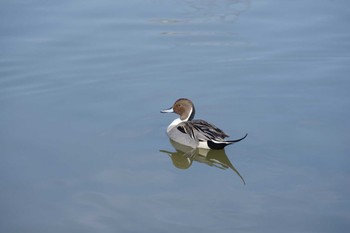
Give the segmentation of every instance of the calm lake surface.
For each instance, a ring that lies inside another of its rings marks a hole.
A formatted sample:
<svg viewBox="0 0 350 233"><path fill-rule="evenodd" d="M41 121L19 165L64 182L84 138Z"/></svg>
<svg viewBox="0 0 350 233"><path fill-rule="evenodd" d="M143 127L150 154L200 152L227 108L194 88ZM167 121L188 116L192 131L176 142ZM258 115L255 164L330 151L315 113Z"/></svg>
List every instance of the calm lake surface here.
<svg viewBox="0 0 350 233"><path fill-rule="evenodd" d="M143 0L124 1L102 0L78 1L2 0L0 4L0 232L8 233L117 232L192 232L264 232L268 233L295 232L347 232L350 226L350 2L343 0L302 1L252 0ZM248 138L221 151L198 151L189 155L185 149L169 141L165 130L176 114L159 114L179 97L189 97L196 105L196 117L214 123L235 139L248 133Z"/></svg>

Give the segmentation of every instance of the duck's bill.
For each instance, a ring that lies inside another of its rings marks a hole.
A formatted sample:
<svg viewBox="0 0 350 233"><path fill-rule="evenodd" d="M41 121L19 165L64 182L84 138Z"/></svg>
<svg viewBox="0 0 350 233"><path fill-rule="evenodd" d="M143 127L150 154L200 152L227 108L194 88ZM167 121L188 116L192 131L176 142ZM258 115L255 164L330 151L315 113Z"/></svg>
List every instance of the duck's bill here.
<svg viewBox="0 0 350 233"><path fill-rule="evenodd" d="M174 112L173 108L171 106L171 108L159 111L162 113L170 113Z"/></svg>

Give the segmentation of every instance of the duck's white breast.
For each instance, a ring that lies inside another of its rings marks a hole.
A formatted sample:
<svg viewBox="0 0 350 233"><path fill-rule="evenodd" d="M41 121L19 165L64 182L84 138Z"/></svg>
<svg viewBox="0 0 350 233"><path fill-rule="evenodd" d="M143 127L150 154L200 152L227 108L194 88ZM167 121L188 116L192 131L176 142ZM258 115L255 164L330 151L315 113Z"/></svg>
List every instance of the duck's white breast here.
<svg viewBox="0 0 350 233"><path fill-rule="evenodd" d="M174 127L181 123L182 122L184 122L179 118L176 119L169 125L167 129L167 133L169 134L170 130Z"/></svg>

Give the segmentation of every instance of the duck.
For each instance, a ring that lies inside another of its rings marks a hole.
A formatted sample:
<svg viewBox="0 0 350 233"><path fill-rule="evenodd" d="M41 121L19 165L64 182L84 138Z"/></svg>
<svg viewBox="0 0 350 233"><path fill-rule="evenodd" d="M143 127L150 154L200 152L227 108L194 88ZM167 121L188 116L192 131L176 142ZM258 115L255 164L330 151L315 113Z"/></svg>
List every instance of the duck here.
<svg viewBox="0 0 350 233"><path fill-rule="evenodd" d="M195 113L195 107L193 103L190 99L184 98L179 98L170 108L159 111L162 113L175 113L179 115L179 118L177 118L171 122L166 131L169 138L174 141L181 144L194 148L210 149L217 150L224 149L228 145L238 142L246 138L248 134L246 134L241 138L233 140L224 139L230 136L224 132L220 129L214 125L204 120L194 119Z"/></svg>

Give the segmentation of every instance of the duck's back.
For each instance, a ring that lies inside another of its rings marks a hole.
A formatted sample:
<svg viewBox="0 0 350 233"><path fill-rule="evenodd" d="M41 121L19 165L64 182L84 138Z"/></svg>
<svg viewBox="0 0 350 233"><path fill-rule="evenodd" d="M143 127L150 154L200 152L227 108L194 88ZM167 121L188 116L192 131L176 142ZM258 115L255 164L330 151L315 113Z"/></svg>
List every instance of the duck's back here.
<svg viewBox="0 0 350 233"><path fill-rule="evenodd" d="M205 141L212 140L219 141L223 141L223 139L229 136L220 129L214 125L206 121L202 120L191 120L193 121L183 122L187 124L187 127L193 130L194 136L196 138L200 141Z"/></svg>
<svg viewBox="0 0 350 233"><path fill-rule="evenodd" d="M220 129L214 125L203 120L193 120L191 121L187 121L179 123L178 125L174 127L168 132L168 136L173 140L179 143L193 147L194 148L199 146L199 142L212 141L210 140L219 141L224 141L224 138L229 136Z"/></svg>

